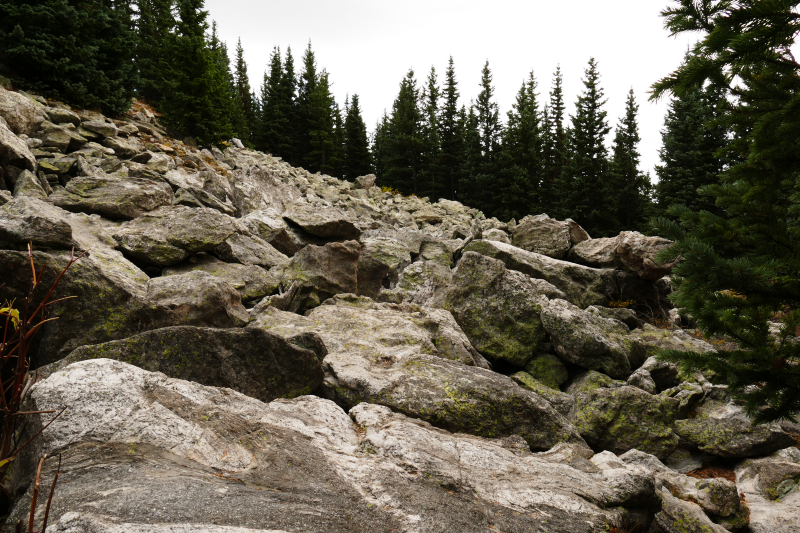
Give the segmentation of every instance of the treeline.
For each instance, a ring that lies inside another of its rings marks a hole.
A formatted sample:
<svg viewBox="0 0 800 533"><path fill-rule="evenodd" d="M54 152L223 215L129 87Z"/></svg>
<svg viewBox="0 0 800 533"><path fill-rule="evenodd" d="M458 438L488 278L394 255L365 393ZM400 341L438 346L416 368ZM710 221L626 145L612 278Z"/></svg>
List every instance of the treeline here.
<svg viewBox="0 0 800 533"><path fill-rule="evenodd" d="M113 115L125 112L134 96L154 105L168 129L205 145L238 138L246 145L281 157L293 165L349 179L375 171L379 185L436 200L443 198L457 200L504 220L543 212L559 218L574 218L594 236L612 235L624 229L647 230L647 221L677 201L696 208L714 205L696 196L697 187L714 182L726 164L717 151L726 144L726 129L708 124L718 112L723 97L700 89L673 100L663 133L662 165L656 169L660 181L655 187L640 169L638 109L632 90L627 96L625 113L615 126L611 146L606 142L611 132L597 63L591 59L583 75L583 90L575 102L575 114L567 116L560 69L556 71L549 94L541 96L533 72L522 83L512 107L503 121L497 104L488 61L482 71L480 94L468 105L462 104L452 57L441 83L434 68L420 84L412 70L404 77L391 110L383 114L370 140L356 93L340 106L333 97L328 72L318 66L310 42L297 69L291 50L274 49L259 87L252 88L241 42L237 43L232 62L226 44L220 41L201 0L0 0L0 68L20 87Z"/></svg>

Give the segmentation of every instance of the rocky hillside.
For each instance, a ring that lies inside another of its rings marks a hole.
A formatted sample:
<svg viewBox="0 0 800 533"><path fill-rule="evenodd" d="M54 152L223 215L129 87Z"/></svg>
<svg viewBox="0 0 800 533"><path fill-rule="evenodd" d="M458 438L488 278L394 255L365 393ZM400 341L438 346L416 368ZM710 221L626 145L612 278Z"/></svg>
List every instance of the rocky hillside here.
<svg viewBox="0 0 800 533"><path fill-rule="evenodd" d="M41 484L49 486L60 454L62 466L47 532L490 532L800 532L800 424L752 425L724 387L698 374L689 376L651 356L659 349L712 350L668 304L670 265L658 265L654 256L670 242L627 231L611 239L592 239L578 224L541 215L504 223L453 201L434 202L383 192L369 175L350 182L294 168L271 156L237 147L198 149L168 137L144 106L119 121L26 94L0 91L0 301L24 298L30 282L28 242L49 283L75 250L90 252L68 271L55 296L78 296L58 303L33 348L26 411L68 408L15 463L10 488L17 499L8 523L27 518L35 462L47 453ZM49 420L46 415L26 427L24 438Z"/></svg>

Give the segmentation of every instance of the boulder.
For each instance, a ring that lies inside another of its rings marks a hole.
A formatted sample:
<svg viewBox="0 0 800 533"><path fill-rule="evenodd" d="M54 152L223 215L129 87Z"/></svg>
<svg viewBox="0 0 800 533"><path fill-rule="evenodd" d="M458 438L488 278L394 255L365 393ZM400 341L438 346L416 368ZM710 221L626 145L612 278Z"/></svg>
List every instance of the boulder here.
<svg viewBox="0 0 800 533"><path fill-rule="evenodd" d="M32 243L34 250L60 249L65 250L80 246L73 238L71 225L66 221L66 215L64 211L34 197L26 196L18 196L0 207L0 248L5 249L27 250L28 243Z"/></svg>
<svg viewBox="0 0 800 533"><path fill-rule="evenodd" d="M302 195L299 189L291 185L286 184L278 177L271 172L259 166L249 166L245 169L240 167L233 171L228 176L232 192L232 199L237 211L241 216L245 216L255 211L266 209L274 210L278 215L282 214L286 208L299 200ZM231 152L230 148L226 153Z"/></svg>
<svg viewBox="0 0 800 533"><path fill-rule="evenodd" d="M523 218L512 230L512 243L516 247L557 259L563 259L572 244L570 236L570 225L566 222L557 221L544 214L534 216L530 215Z"/></svg>
<svg viewBox="0 0 800 533"><path fill-rule="evenodd" d="M374 184L377 178L374 174L370 174L363 176L357 177L354 182L354 188L359 189L370 189Z"/></svg>
<svg viewBox="0 0 800 533"><path fill-rule="evenodd" d="M355 293L357 289L357 269L361 246L355 241L347 241L342 243L335 242L320 246L309 245L293 256L289 262L277 268L275 272L283 281L285 285L294 282L308 283L329 297L336 294L345 293Z"/></svg>
<svg viewBox="0 0 800 533"><path fill-rule="evenodd" d="M429 238L428 238L423 240L420 247L420 259L424 261L432 261L441 264L447 268L451 268L453 263L453 253L446 243Z"/></svg>
<svg viewBox="0 0 800 533"><path fill-rule="evenodd" d="M71 179L64 188L57 188L49 198L52 203L64 209L77 212L96 213L111 219L119 219L130 220L162 206L170 205L173 200L172 190L166 182L134 177L120 178L109 176L85 176Z"/></svg>
<svg viewBox="0 0 800 533"><path fill-rule="evenodd" d="M795 447L781 450L767 457L744 461L736 469L737 488L746 502L750 512L749 531L756 533L797 533L798 529L797 517L800 516L800 450Z"/></svg>
<svg viewBox="0 0 800 533"><path fill-rule="evenodd" d="M5 121L12 132L17 135L30 134L36 129L43 119L43 114L37 107L32 100L21 94L6 90L0 86L0 115Z"/></svg>
<svg viewBox="0 0 800 533"><path fill-rule="evenodd" d="M411 255L406 245L396 240L384 237L376 237L372 238L362 239L362 247L358 265L358 293L374 298L380 293L381 289L395 285L399 279L399 275L411 262Z"/></svg>
<svg viewBox="0 0 800 533"><path fill-rule="evenodd" d="M189 325L211 327L239 327L249 323L249 316L246 309L242 306L239 293L223 279L203 271L193 271L187 273L155 278L149 281L147 296L149 301L167 310L166 316L161 318L165 323L179 325Z"/></svg>
<svg viewBox="0 0 800 533"><path fill-rule="evenodd" d="M147 167L161 174L165 174L175 168L175 163L172 157L164 153L156 152L154 153L150 153L150 157L145 163Z"/></svg>
<svg viewBox="0 0 800 533"><path fill-rule="evenodd" d="M590 392L600 388L617 388L625 385L625 381L614 380L606 375L593 370L589 370L578 373L571 379L565 389L568 394L575 396L583 392Z"/></svg>
<svg viewBox="0 0 800 533"><path fill-rule="evenodd" d="M362 231L346 213L332 207L315 206L307 203L295 203L282 214L285 219L299 226L310 234L321 238L345 240L358 239Z"/></svg>
<svg viewBox="0 0 800 533"><path fill-rule="evenodd" d="M152 372L160 372L171 377L215 387L225 387L265 402L280 398L291 398L312 393L322 384L323 374L321 363L313 351L301 348L278 336L259 329L218 329L184 326L178 326L149 331L121 340L78 348L62 360L37 370L37 379L43 379L64 369L72 363L95 359L111 359L124 362Z"/></svg>
<svg viewBox="0 0 800 533"><path fill-rule="evenodd" d="M564 261L557 260L543 255L531 252L497 241L476 240L471 242L464 250L475 252L503 261L507 268L521 272L533 278L546 280L564 293L569 301L582 308L592 305L606 305L617 293L617 285L612 270L591 268Z"/></svg>
<svg viewBox="0 0 800 533"><path fill-rule="evenodd" d="M82 127L99 135L102 137L116 137L118 133L118 128L114 123L105 121L101 118L97 119L94 119L83 121L81 125Z"/></svg>
<svg viewBox="0 0 800 533"><path fill-rule="evenodd" d="M572 421L584 439L596 449L607 450L620 454L635 448L663 459L678 446L678 437L671 429L677 415L678 401L671 398L654 396L634 387L623 386L618 388L599 388L575 395L576 407Z"/></svg>
<svg viewBox="0 0 800 533"><path fill-rule="evenodd" d="M81 124L81 119L79 115L68 109L61 107L49 107L44 109L44 112L51 122L58 124L69 123L77 127Z"/></svg>
<svg viewBox="0 0 800 533"><path fill-rule="evenodd" d="M290 257L294 255L300 248L288 231L287 224L274 211L266 210L259 210L250 213L241 219L242 224L254 235L271 244L276 250Z"/></svg>
<svg viewBox="0 0 800 533"><path fill-rule="evenodd" d="M154 533L198 531L208 533L274 533L288 531L362 533L418 530L420 525L434 524L443 531L482 533L490 530L565 533L598 533L621 527L627 515L635 516L642 495L611 488L603 475L583 472L546 456L533 455L512 443L444 432L379 406L365 405L351 411L356 424L334 403L312 396L263 403L236 392L182 381L112 360L100 359L73 364L34 385L25 410L44 410L71 406L14 465L15 487L23 490L32 480L39 455L49 454L42 470L41 487L49 487L60 455L62 475L50 512L50 524L54 531L92 531ZM27 519L31 489L13 508L9 521Z"/></svg>
<svg viewBox="0 0 800 533"><path fill-rule="evenodd" d="M418 261L405 268L400 275L395 289L382 289L377 299L381 301L400 303L404 302L413 304L434 306L436 302L440 302L447 288L453 280L453 274L451 270L438 263L430 261Z"/></svg>
<svg viewBox="0 0 800 533"><path fill-rule="evenodd" d="M46 121L42 123L41 128L36 134L36 138L40 139L42 143L41 146L53 148L62 153L73 152L80 149L87 144L88 140L72 129Z"/></svg>
<svg viewBox="0 0 800 533"><path fill-rule="evenodd" d="M555 390L560 391L560 386L568 380L569 376L566 366L556 357L551 354L539 352L535 354L533 358L528 361L524 368L524 371L548 387Z"/></svg>
<svg viewBox="0 0 800 533"><path fill-rule="evenodd" d="M754 426L748 421L735 418L724 419L704 418L694 418L675 422L674 431L684 440L701 451L720 457L731 458L742 458L763 456L795 444L794 438L784 432L779 424L765 424Z"/></svg>
<svg viewBox="0 0 800 533"><path fill-rule="evenodd" d="M484 240L488 240L506 243L507 244L512 244L511 240L506 232L502 230L498 229L491 229L483 232L482 237Z"/></svg>
<svg viewBox="0 0 800 533"><path fill-rule="evenodd" d="M122 159L129 159L140 152L144 151L144 145L136 139L130 138L112 137L108 137L103 140L103 145L114 150L116 156Z"/></svg>
<svg viewBox="0 0 800 533"><path fill-rule="evenodd" d="M621 322L628 326L632 330L636 329L639 325L640 321L635 311L625 308L613 308L597 306L588 306L585 310L590 313L594 314L603 318L616 320Z"/></svg>
<svg viewBox="0 0 800 533"><path fill-rule="evenodd" d="M258 237L254 236L236 233L229 237L219 245L213 249L213 253L218 257L224 261L232 263L239 263L245 265L256 265L267 268L287 264L290 259L277 250L272 246Z"/></svg>
<svg viewBox="0 0 800 533"><path fill-rule="evenodd" d="M222 279L238 292L242 301L246 303L258 300L275 292L279 283L278 277L260 267L253 265L243 265L221 261L208 254L202 253L189 258L186 262L170 267L164 268L161 276L167 276L183 274L194 271L202 271Z"/></svg>
<svg viewBox="0 0 800 533"><path fill-rule="evenodd" d="M113 236L122 252L148 264L164 267L179 263L194 253L212 250L240 229L235 219L209 208L191 208L183 206L160 207L122 225Z"/></svg>
<svg viewBox="0 0 800 533"><path fill-rule="evenodd" d="M728 533L727 529L715 523L705 514L700 506L694 503L673 497L665 487L659 494L662 503L660 512L656 514L648 533Z"/></svg>
<svg viewBox="0 0 800 533"><path fill-rule="evenodd" d="M539 292L528 276L516 271L508 270L502 262L473 252L466 252L457 265L452 282L444 294L442 307L451 312L476 349L483 354L522 367L533 357L536 347L544 338L544 329L539 315L546 300Z"/></svg>
<svg viewBox="0 0 800 533"><path fill-rule="evenodd" d="M669 274L677 261L664 264L660 264L655 260L657 254L672 245L671 241L658 237L648 237L634 231L623 231L616 237L589 240L579 243L570 250L570 258L580 263L607 268L623 268L631 272L643 280L654 281Z"/></svg>
<svg viewBox="0 0 800 533"><path fill-rule="evenodd" d="M25 141L19 138L9 129L4 121L0 118L0 162L3 166L8 165L12 165L32 171L36 169L36 160Z"/></svg>
<svg viewBox="0 0 800 533"><path fill-rule="evenodd" d="M563 393L546 385L526 372L521 371L509 376L520 386L535 393L545 399L561 415L568 418L573 414L576 404L574 398L568 394Z"/></svg>

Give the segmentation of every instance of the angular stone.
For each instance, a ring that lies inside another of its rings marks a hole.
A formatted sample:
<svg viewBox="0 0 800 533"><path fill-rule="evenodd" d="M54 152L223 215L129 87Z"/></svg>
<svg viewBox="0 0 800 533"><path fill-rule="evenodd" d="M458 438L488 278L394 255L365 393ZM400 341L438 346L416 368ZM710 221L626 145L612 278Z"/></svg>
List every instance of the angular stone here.
<svg viewBox="0 0 800 533"><path fill-rule="evenodd" d="M96 213L111 219L130 220L163 206L172 204L173 192L167 183L143 178L119 178L111 176L85 176L71 179L64 188L59 188L49 197L53 204L67 210L77 212Z"/></svg>
<svg viewBox="0 0 800 533"><path fill-rule="evenodd" d="M42 200L47 199L48 194L42 185L41 181L34 173L27 170L24 170L16 179L14 187L14 196L17 197L23 196L37 198Z"/></svg>
<svg viewBox="0 0 800 533"><path fill-rule="evenodd" d="M524 371L548 387L555 390L560 391L560 386L567 381L569 376L566 366L556 357L550 354L544 353L536 353L533 358L529 360L525 366Z"/></svg>
<svg viewBox="0 0 800 533"><path fill-rule="evenodd" d="M418 305L435 306L436 302L440 303L446 290L452 281L454 275L450 269L432 261L418 261L405 268L401 274L395 289L383 290L377 295L380 301L399 303L404 302Z"/></svg>
<svg viewBox="0 0 800 533"><path fill-rule="evenodd" d="M56 124L69 123L77 127L81 124L81 118L75 113L68 109L62 108L45 108L44 111L52 122Z"/></svg>
<svg viewBox="0 0 800 533"><path fill-rule="evenodd" d="M511 244L511 240L506 232L499 229L491 229L483 232L482 237L483 239L488 240L506 243L507 244Z"/></svg>
<svg viewBox="0 0 800 533"><path fill-rule="evenodd" d="M635 329L639 326L640 321L635 311L625 308L612 308L596 306L590 306L585 309L588 312L604 318L617 320L628 326L631 330Z"/></svg>
<svg viewBox="0 0 800 533"><path fill-rule="evenodd" d="M81 149L89 141L77 133L59 125L47 121L42 124L41 130L36 135L42 142L42 147L51 147L62 153L71 152Z"/></svg>
<svg viewBox="0 0 800 533"><path fill-rule="evenodd" d="M176 325L187 325L209 327L240 327L247 324L251 318L242 304L238 292L221 278L203 271L193 271L187 273L155 278L149 281L147 296L149 301L168 310L165 322Z"/></svg>
<svg viewBox="0 0 800 533"><path fill-rule="evenodd" d="M612 270L601 270L554 259L503 243L494 241L479 240L471 242L464 250L476 252L503 261L507 268L519 271L533 278L544 279L565 293L569 301L582 308L592 305L605 305L617 294L617 286Z"/></svg>
<svg viewBox="0 0 800 533"><path fill-rule="evenodd" d="M523 218L513 229L512 242L516 247L557 259L562 259L571 247L570 228L568 223L555 220L544 214L533 216L529 215Z"/></svg>
<svg viewBox="0 0 800 533"><path fill-rule="evenodd" d="M575 399L568 394L563 393L556 389L555 390L536 379L526 372L518 372L510 376L518 385L539 395L552 405L555 410L563 416L569 418L572 414L576 406Z"/></svg>
<svg viewBox="0 0 800 533"><path fill-rule="evenodd" d="M575 396L580 393L593 391L600 388L617 388L625 385L625 381L614 380L606 375L592 370L588 370L578 374L570 381L565 390L569 394Z"/></svg>
<svg viewBox="0 0 800 533"><path fill-rule="evenodd" d="M444 295L442 307L452 312L456 320L479 352L522 368L533 356L536 347L544 337L544 329L539 315L546 300L527 276L519 272L508 270L502 262L473 252L465 252L454 271L452 283Z"/></svg>
<svg viewBox="0 0 800 533"><path fill-rule="evenodd" d="M29 196L19 196L0 207L0 249L10 249L27 250L28 243L32 242L33 248L37 250L56 249L69 249L80 246L73 238L71 225L65 220L64 212L48 203Z"/></svg>
<svg viewBox="0 0 800 533"><path fill-rule="evenodd" d="M26 143L15 135L6 125L4 121L0 121L0 160L4 165L12 165L32 171L36 169L36 160Z"/></svg>
<svg viewBox="0 0 800 533"><path fill-rule="evenodd" d="M288 230L287 224L273 211L265 209L251 212L240 220L248 229L252 234L257 236L269 243L277 250L290 257L300 250L300 246L294 241Z"/></svg>
<svg viewBox="0 0 800 533"><path fill-rule="evenodd" d="M36 376L42 379L76 362L94 359L111 359L127 363L152 372L161 372L172 378L182 379L214 387L225 387L265 402L280 398L291 398L315 392L323 382L323 368L313 351L297 347L281 337L259 329L218 329L183 326L176 326L145 332L126 339L78 348L62 360L39 370Z"/></svg>
<svg viewBox="0 0 800 533"><path fill-rule="evenodd" d="M157 152L155 153L150 153L151 155L150 159L145 163L147 167L161 174L165 174L174 168L175 164L173 158L164 153Z"/></svg>
<svg viewBox="0 0 800 533"><path fill-rule="evenodd" d="M118 243L120 249L131 256L156 266L169 266L179 263L194 253L212 250L239 229L236 220L215 210L207 208L191 208L183 206L160 207L122 225L113 236Z"/></svg>
<svg viewBox="0 0 800 533"><path fill-rule="evenodd" d="M39 159L37 162L38 170L46 173L47 174L56 174L61 175L70 173L76 167L76 159L69 157L63 157L61 158L51 158Z"/></svg>
<svg viewBox="0 0 800 533"><path fill-rule="evenodd" d="M396 240L384 237L376 237L372 238L362 239L362 248L358 264L358 293L375 299L383 288L397 283L400 274L411 262L411 256L407 247L402 243Z"/></svg>
<svg viewBox="0 0 800 533"><path fill-rule="evenodd" d="M285 183L270 171L257 165L245 169L237 169L228 175L232 191L232 199L238 213L242 216L264 209L272 209L279 215L283 213L286 208L299 200L302 194L298 188Z"/></svg>
<svg viewBox="0 0 800 533"><path fill-rule="evenodd" d="M27 134L31 134L42 120L43 113L39 110L32 100L23 95L12 91L8 91L0 86L0 115L6 122L11 131L17 135Z"/></svg>
<svg viewBox="0 0 800 533"><path fill-rule="evenodd" d="M101 119L86 120L81 124L83 128L94 132L103 137L116 137L118 133L118 129L116 125Z"/></svg>
<svg viewBox="0 0 800 533"><path fill-rule="evenodd" d="M418 224L439 224L443 222L444 213L440 210L433 207L426 207L413 213L413 220Z"/></svg>
<svg viewBox="0 0 800 533"><path fill-rule="evenodd" d="M706 453L727 458L743 458L767 455L776 451L796 444L795 440L781 429L779 424L766 424L753 426L750 422L736 418L726 419L702 418L680 420L675 423L674 430L680 437Z"/></svg>
<svg viewBox="0 0 800 533"><path fill-rule="evenodd" d="M312 235L323 238L349 240L358 239L361 234L361 230L348 215L336 208L328 207L319 207L304 203L296 203L287 209L283 214L284 218L296 224Z"/></svg>
<svg viewBox="0 0 800 533"><path fill-rule="evenodd" d="M662 500L661 511L656 514L649 533L728 533L725 528L712 522L705 514L700 506L694 503L681 500L671 495L667 489L663 489L659 494Z"/></svg>
<svg viewBox="0 0 800 533"><path fill-rule="evenodd" d="M796 448L787 448L767 457L744 461L736 467L737 488L746 500L749 511L749 530L755 533L797 533L798 529L797 517L800 516L800 478L798 474L800 467L800 451Z"/></svg>
<svg viewBox="0 0 800 533"><path fill-rule="evenodd" d="M103 145L114 150L117 157L124 159L128 159L140 152L144 151L144 145L135 139L124 139L120 137L109 137L103 140Z"/></svg>
<svg viewBox="0 0 800 533"><path fill-rule="evenodd" d="M671 241L658 237L647 237L637 232L625 231L615 237L589 240L579 243L570 250L570 256L573 260L590 265L604 267L617 267L624 268L644 280L653 281L661 278L670 273L677 261L662 265L658 264L655 260L657 254L672 245Z"/></svg>
<svg viewBox="0 0 800 533"><path fill-rule="evenodd" d="M260 299L274 293L277 289L280 280L272 273L254 265L243 265L221 261L208 254L201 253L192 257L188 261L172 267L165 268L162 272L162 277L187 273L194 271L202 271L225 280L230 286L237 290L243 302L249 302Z"/></svg>
<svg viewBox="0 0 800 533"><path fill-rule="evenodd" d="M420 250L420 259L426 261L432 261L441 264L447 268L451 268L453 264L453 255L452 251L445 243L431 239L426 239L421 243Z"/></svg>
<svg viewBox="0 0 800 533"><path fill-rule="evenodd" d="M237 233L232 235L214 249L213 252L218 257L224 261L232 263L239 263L245 265L256 265L268 268L287 264L290 259L278 251L268 243L257 237Z"/></svg>
<svg viewBox="0 0 800 533"><path fill-rule="evenodd" d="M376 177L373 173L368 175L362 176L356 178L354 184L355 188L360 189L367 189L371 188L374 184L376 180Z"/></svg>
<svg viewBox="0 0 800 533"><path fill-rule="evenodd" d="M288 263L279 267L275 273L287 284L294 282L309 283L329 296L342 293L355 293L357 289L357 269L360 252L360 245L355 241L347 241L342 243L329 243L324 246L307 246L293 256Z"/></svg>

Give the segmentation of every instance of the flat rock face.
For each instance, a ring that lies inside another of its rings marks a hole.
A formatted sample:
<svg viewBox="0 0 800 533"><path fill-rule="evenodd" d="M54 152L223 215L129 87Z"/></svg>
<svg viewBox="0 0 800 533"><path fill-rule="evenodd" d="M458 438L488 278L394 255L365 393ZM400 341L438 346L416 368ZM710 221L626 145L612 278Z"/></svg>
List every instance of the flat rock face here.
<svg viewBox="0 0 800 533"><path fill-rule="evenodd" d="M4 121L0 121L0 161L33 171L36 167L36 162L26 143L17 137L9 128Z"/></svg>
<svg viewBox="0 0 800 533"><path fill-rule="evenodd" d="M279 277L259 266L227 263L207 254L197 254L192 260L173 267L167 267L162 272L162 276L185 274L194 271L202 271L222 279L238 292L243 302L258 300L275 292L279 283Z"/></svg>
<svg viewBox="0 0 800 533"><path fill-rule="evenodd" d="M671 245L671 241L658 237L647 237L637 232L625 231L616 237L587 240L576 245L570 250L570 257L574 260L586 264L602 267L618 267L626 269L642 279L649 281L655 281L670 273L677 262L673 262L666 264L659 264L656 260L656 255Z"/></svg>
<svg viewBox="0 0 800 533"><path fill-rule="evenodd" d="M545 299L526 275L507 269L502 262L473 252L466 252L455 270L452 281L445 294L442 306L451 312L477 350L492 357L522 367L533 356L535 348L545 335L539 315Z"/></svg>
<svg viewBox="0 0 800 533"><path fill-rule="evenodd" d="M356 239L361 235L361 229L343 212L337 209L311 205L306 203L297 203L288 208L283 214L284 218L296 224L309 233L321 238L347 240Z"/></svg>
<svg viewBox="0 0 800 533"><path fill-rule="evenodd" d="M172 203L173 199L172 189L167 183L143 178L87 177L72 178L64 188L58 188L49 198L52 203L67 210L72 211L100 214L110 219L133 219L147 212Z"/></svg>
<svg viewBox="0 0 800 533"><path fill-rule="evenodd" d="M739 458L762 456L795 444L795 440L783 431L779 424L762 425L754 426L748 421L737 419L722 419L705 418L680 420L675 423L675 432L683 439L687 441L700 450L720 457Z"/></svg>
<svg viewBox="0 0 800 533"><path fill-rule="evenodd" d="M750 530L754 533L796 533L799 529L797 518L800 514L800 451L796 448L787 448L764 458L745 461L736 470L737 489L745 496L750 513Z"/></svg>
<svg viewBox="0 0 800 533"><path fill-rule="evenodd" d="M605 305L618 291L612 271L608 270L591 268L576 264L550 258L546 256L524 250L501 242L480 240L471 242L464 251L473 251L503 261L507 268L519 271L533 278L546 280L564 293L570 302L582 308L591 305Z"/></svg>
<svg viewBox="0 0 800 533"><path fill-rule="evenodd" d="M36 249L69 249L79 245L73 238L71 225L66 221L66 213L46 202L27 196L20 196L0 206L0 247L7 249L26 249L30 241Z"/></svg>
<svg viewBox="0 0 800 533"><path fill-rule="evenodd" d="M30 409L45 410L64 405L74 406L44 431L43 436L21 461L32 464L40 454L61 455L63 480L50 512L51 523L64 532L67 527L103 527L103 531L160 532L172 531L249 532L306 531L310 532L437 531L482 532L488 530L598 533L620 525L625 512L610 508L638 509L632 495L607 487L607 475L591 474L523 452L512 453L501 442L449 434L377 406L363 405L351 412L362 431L333 402L307 396L265 404L230 390L208 387L155 374L116 361L101 359L73 364L34 386L29 402ZM14 507L10 519L15 522L27 514L28 493ZM42 485L49 486L57 461L49 458L42 471ZM633 468L628 476L642 476Z"/></svg>
<svg viewBox="0 0 800 533"><path fill-rule="evenodd" d="M307 283L330 296L342 293L355 293L358 287L357 282L358 264L361 247L356 241L347 241L343 243L329 243L323 246L308 245L292 257L290 261L279 268L276 272L285 282L290 283L294 282Z"/></svg>
<svg viewBox="0 0 800 533"><path fill-rule="evenodd" d="M513 228L512 243L516 247L557 259L563 259L572 245L570 237L570 227L568 223L558 221L544 215L526 216Z"/></svg>
<svg viewBox="0 0 800 533"><path fill-rule="evenodd" d="M267 268L270 268L288 263L289 258L277 250L267 242L255 236L236 233L232 235L214 249L214 253L221 259L230 263L238 263L244 265L256 265Z"/></svg>
<svg viewBox="0 0 800 533"><path fill-rule="evenodd" d="M169 266L179 263L194 253L208 251L218 246L239 229L234 219L209 208L190 208L183 206L159 208L122 225L114 235L120 249L125 253L144 262L158 266Z"/></svg>

